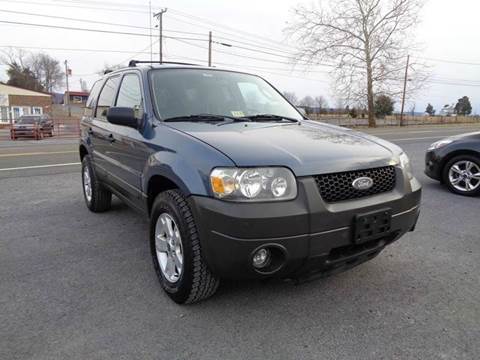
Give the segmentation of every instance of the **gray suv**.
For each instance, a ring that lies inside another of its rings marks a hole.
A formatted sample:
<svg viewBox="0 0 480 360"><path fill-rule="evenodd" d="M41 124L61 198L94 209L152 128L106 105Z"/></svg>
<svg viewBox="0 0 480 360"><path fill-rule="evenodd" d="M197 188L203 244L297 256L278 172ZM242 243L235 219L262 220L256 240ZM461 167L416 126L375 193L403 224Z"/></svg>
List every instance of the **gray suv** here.
<svg viewBox="0 0 480 360"><path fill-rule="evenodd" d="M398 146L369 135L307 119L271 85L260 77L245 73L181 64L142 65L134 60L129 67L107 74L93 86L82 123L80 151L84 195L87 207L95 213L110 209L112 193L150 219L150 244L154 267L163 288L176 303L190 303L209 297L215 292L221 278L242 279L288 278L298 281L346 270L373 258L387 246L415 227L419 213L421 186L412 174L408 157Z"/></svg>

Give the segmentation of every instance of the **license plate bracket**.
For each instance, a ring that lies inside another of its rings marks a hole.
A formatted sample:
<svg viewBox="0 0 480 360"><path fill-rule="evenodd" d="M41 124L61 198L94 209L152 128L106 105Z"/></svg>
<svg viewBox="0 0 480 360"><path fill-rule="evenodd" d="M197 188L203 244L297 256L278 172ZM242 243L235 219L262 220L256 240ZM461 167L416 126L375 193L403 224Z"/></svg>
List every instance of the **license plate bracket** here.
<svg viewBox="0 0 480 360"><path fill-rule="evenodd" d="M389 233L391 229L392 210L388 208L383 209L361 214L357 214L354 219L354 237L353 239L354 243L359 244L380 238Z"/></svg>

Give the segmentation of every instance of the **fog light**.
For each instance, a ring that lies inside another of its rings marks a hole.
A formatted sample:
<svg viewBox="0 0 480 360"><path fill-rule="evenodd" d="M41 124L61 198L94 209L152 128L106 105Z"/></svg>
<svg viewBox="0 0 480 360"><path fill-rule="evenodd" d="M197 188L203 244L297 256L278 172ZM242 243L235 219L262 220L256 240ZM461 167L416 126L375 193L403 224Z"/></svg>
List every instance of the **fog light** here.
<svg viewBox="0 0 480 360"><path fill-rule="evenodd" d="M264 248L260 249L256 252L255 253L253 257L253 266L257 268L262 268L268 265L270 260L270 251L267 249Z"/></svg>

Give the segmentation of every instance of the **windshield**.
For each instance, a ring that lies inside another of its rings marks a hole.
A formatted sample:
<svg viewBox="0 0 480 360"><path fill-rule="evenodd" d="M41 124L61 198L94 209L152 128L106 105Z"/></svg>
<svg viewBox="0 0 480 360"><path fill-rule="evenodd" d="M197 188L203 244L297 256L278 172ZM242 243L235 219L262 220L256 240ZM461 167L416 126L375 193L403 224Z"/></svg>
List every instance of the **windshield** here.
<svg viewBox="0 0 480 360"><path fill-rule="evenodd" d="M164 69L151 71L151 83L155 105L161 119L202 114L210 114L239 117L267 114L282 116L299 120L303 118L296 109L291 105L270 85L259 77L251 75L225 71L202 69Z"/></svg>
<svg viewBox="0 0 480 360"><path fill-rule="evenodd" d="M40 117L34 117L28 116L30 117L21 117L17 120L17 124L35 124L39 122L40 121Z"/></svg>

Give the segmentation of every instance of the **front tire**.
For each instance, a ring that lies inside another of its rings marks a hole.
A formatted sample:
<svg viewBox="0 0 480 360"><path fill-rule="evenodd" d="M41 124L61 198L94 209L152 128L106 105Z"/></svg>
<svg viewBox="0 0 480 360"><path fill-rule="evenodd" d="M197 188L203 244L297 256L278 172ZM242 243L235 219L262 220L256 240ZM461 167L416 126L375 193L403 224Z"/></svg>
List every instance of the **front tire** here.
<svg viewBox="0 0 480 360"><path fill-rule="evenodd" d="M84 197L87 206L90 211L95 212L103 212L109 210L111 206L112 193L105 188L98 180L92 165L91 160L89 155L86 155L82 161L82 185Z"/></svg>
<svg viewBox="0 0 480 360"><path fill-rule="evenodd" d="M220 280L210 271L202 257L200 241L195 222L190 208L183 194L177 190L169 190L158 195L153 204L150 226L150 244L154 267L161 285L164 290L173 301L180 304L197 302L213 295L217 290Z"/></svg>
<svg viewBox="0 0 480 360"><path fill-rule="evenodd" d="M448 161L444 167L442 177L449 190L454 193L466 196L475 196L480 195L480 158L472 155L461 155L455 157Z"/></svg>

